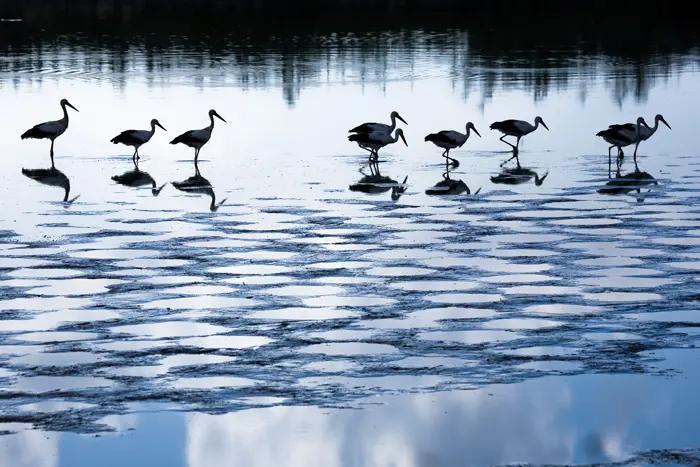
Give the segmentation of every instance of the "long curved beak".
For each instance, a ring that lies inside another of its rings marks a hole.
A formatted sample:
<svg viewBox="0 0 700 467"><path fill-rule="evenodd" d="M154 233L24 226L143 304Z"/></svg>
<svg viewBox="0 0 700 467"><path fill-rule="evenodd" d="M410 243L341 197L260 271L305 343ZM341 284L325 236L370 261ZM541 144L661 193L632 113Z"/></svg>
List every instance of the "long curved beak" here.
<svg viewBox="0 0 700 467"><path fill-rule="evenodd" d="M646 123L647 122L643 120L641 123L648 129L651 131L651 127Z"/></svg>
<svg viewBox="0 0 700 467"><path fill-rule="evenodd" d="M401 132L400 136L406 146L408 146L405 138L403 134Z"/></svg>
<svg viewBox="0 0 700 467"><path fill-rule="evenodd" d="M548 126L543 122L545 121L543 121L541 122L543 127L549 131L549 130Z"/></svg>
<svg viewBox="0 0 700 467"><path fill-rule="evenodd" d="M481 138L481 137L480 133L476 130L477 129L473 127L473 131Z"/></svg>
<svg viewBox="0 0 700 467"><path fill-rule="evenodd" d="M214 115L221 120L226 123L227 123L226 120L217 113L214 114Z"/></svg>
<svg viewBox="0 0 700 467"><path fill-rule="evenodd" d="M397 115L397 119L404 123L404 124L408 125L406 121L399 115Z"/></svg>
<svg viewBox="0 0 700 467"><path fill-rule="evenodd" d="M68 102L66 102L66 105L70 107L76 111L77 112L79 112L77 108L76 108L71 104Z"/></svg>
<svg viewBox="0 0 700 467"><path fill-rule="evenodd" d="M671 129L670 125L666 122L666 120L662 118L663 119L659 119L670 129Z"/></svg>
<svg viewBox="0 0 700 467"><path fill-rule="evenodd" d="M168 131L158 122L156 122L156 125L165 131Z"/></svg>

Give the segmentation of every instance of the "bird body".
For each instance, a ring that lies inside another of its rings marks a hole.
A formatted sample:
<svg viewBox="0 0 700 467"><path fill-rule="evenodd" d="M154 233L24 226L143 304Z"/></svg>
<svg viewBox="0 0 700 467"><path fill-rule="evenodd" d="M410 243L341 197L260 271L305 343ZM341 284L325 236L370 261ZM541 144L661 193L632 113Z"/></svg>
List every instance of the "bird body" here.
<svg viewBox="0 0 700 467"><path fill-rule="evenodd" d="M379 158L377 154L378 150L388 145L397 142L400 138L407 147L407 144L401 128L395 130L395 134L392 138L391 134L383 131L373 131L369 133L358 133L348 136L349 141L357 142L360 147L368 148L370 151L370 160Z"/></svg>
<svg viewBox="0 0 700 467"><path fill-rule="evenodd" d="M151 130L126 130L109 141L115 144L123 144L127 146L131 146L135 148L133 159L135 160L139 158L138 151L139 147L146 143L151 139L155 132L156 125L165 131L168 131L159 123L157 119L152 119L150 123L151 125Z"/></svg>
<svg viewBox="0 0 700 467"><path fill-rule="evenodd" d="M540 124L546 129L549 130L547 126L541 117L537 116L534 121L536 123L533 125L525 121L511 119L492 123L489 129L500 131L503 135L500 140L509 145L516 151L517 151L520 139L525 136L533 132L538 128ZM516 144L514 146L503 139L507 136L512 136L517 138Z"/></svg>
<svg viewBox="0 0 700 467"><path fill-rule="evenodd" d="M405 124L407 124L405 120L394 110L390 115L391 125L381 123L377 123L373 122L364 123L350 130L349 129L349 133L370 133L376 131L383 131L390 134L393 132L396 127L396 121L397 119L401 121Z"/></svg>
<svg viewBox="0 0 700 467"><path fill-rule="evenodd" d="M51 141L50 155L53 168L54 164L54 153L53 151L55 139L61 135L68 129L69 119L66 107L70 107L75 110L79 111L65 99L63 99L59 102L63 111L63 116L61 119L54 121L50 121L38 124L26 131L21 136L22 140L29 138L32 139L50 139Z"/></svg>
<svg viewBox="0 0 700 467"><path fill-rule="evenodd" d="M215 116L226 123L226 122L213 108L208 112L210 119L210 125L205 128L197 130L190 130L183 133L171 141L170 144L182 144L195 149L195 157L194 161L196 166L200 149L208 142L211 137L214 127L214 118Z"/></svg>
<svg viewBox="0 0 700 467"><path fill-rule="evenodd" d="M466 124L466 132L465 134L452 130L444 130L425 136L424 140L427 142L431 142L435 145L445 150L441 156L445 157L446 166L451 160L456 167L459 164L457 160L449 157L449 150L461 147L465 144L469 137L472 129L480 138L481 136L471 121Z"/></svg>
<svg viewBox="0 0 700 467"><path fill-rule="evenodd" d="M671 130L670 126L661 114L657 114L655 117L655 124L653 128L650 128L645 122L644 126L639 127L639 138L637 136L638 124L630 123L610 125L609 129L613 130L626 137L636 143L638 138L640 141L645 141L655 134L659 127L659 122L663 122Z"/></svg>
<svg viewBox="0 0 700 467"><path fill-rule="evenodd" d="M642 131L650 130L643 117L638 117L636 124L611 125L605 130L599 131L595 136L602 137L609 145L609 167L611 163L611 154L610 152L613 147L618 147L618 160L625 156L622 148L636 143L634 155L636 161L636 154L639 143L644 140L642 136ZM629 129L629 125L634 129L634 133L630 133ZM657 125L658 128L658 120Z"/></svg>

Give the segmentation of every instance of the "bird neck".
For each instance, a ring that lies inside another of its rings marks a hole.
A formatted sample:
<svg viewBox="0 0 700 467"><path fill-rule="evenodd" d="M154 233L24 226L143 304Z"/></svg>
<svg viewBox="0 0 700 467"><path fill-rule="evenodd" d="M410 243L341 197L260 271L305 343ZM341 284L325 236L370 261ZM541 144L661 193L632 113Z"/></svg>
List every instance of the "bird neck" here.
<svg viewBox="0 0 700 467"><path fill-rule="evenodd" d="M465 140L469 138L471 129L469 126L466 126Z"/></svg>
<svg viewBox="0 0 700 467"><path fill-rule="evenodd" d="M63 181L62 181L61 185L64 190L64 197L63 202L68 202L70 190L70 183L68 179L67 178Z"/></svg>
<svg viewBox="0 0 700 467"><path fill-rule="evenodd" d="M69 118L68 116L67 107L65 104L61 104L61 105L63 112L63 116L61 120L67 122L68 122Z"/></svg>
<svg viewBox="0 0 700 467"><path fill-rule="evenodd" d="M212 131L214 127L215 123L214 119L214 115L212 114L210 114L210 125L207 127L209 131Z"/></svg>
<svg viewBox="0 0 700 467"><path fill-rule="evenodd" d="M155 129L156 127L155 123L151 123L151 128L150 132L151 136L155 133Z"/></svg>
<svg viewBox="0 0 700 467"><path fill-rule="evenodd" d="M656 118L654 127L650 129L652 134L656 132L659 126L660 120Z"/></svg>
<svg viewBox="0 0 700 467"><path fill-rule="evenodd" d="M540 121L538 120L536 120L532 131L534 131L539 127L540 123Z"/></svg>
<svg viewBox="0 0 700 467"><path fill-rule="evenodd" d="M396 117L393 115L391 115L391 124L388 129L388 133L392 133L396 127Z"/></svg>

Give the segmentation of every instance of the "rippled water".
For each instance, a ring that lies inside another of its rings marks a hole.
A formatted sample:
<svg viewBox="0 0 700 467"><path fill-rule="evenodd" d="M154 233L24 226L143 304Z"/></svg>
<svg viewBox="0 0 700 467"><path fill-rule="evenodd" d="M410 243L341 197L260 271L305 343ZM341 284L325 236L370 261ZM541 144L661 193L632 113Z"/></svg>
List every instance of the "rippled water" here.
<svg viewBox="0 0 700 467"><path fill-rule="evenodd" d="M0 146L3 150L0 258L0 369L2 425L1 453L8 465L85 465L118 448L146 441L167 465L216 465L220 455L250 465L256 454L211 439L247 440L254 445L277 444L298 465L347 465L353 456L337 454L344 449L373 449L371 439L338 440L340 430L376 432L374 452L355 453L361 465L457 465L466 448L456 436L486 429L499 434L476 436L470 465L519 462L562 463L669 460L651 449L698 448L697 359L700 250L700 164L694 144L694 116L700 102L697 60L693 47L619 61L613 53L587 54L573 47L528 62L534 51L499 55L461 31L428 31L306 37L300 52L287 42L251 46L181 37L162 49L140 36L116 45L107 37L60 36L50 42L31 39L8 48L0 63ZM404 116L408 147L396 144L381 151L380 171L391 183L373 183L364 153L346 139L347 129L365 121L385 121L392 109ZM650 123L659 112L672 124L641 145L637 168L628 153L618 175L608 169L607 145L594 135L609 124L632 121L641 114ZM422 138L440 129L462 130L468 120L482 133L451 154L462 163L447 177L465 182L472 194L429 195L431 187L446 179L440 151ZM70 129L56 141L56 166L62 176L37 181L22 174L22 169L49 168L48 142L18 138L29 126L61 116L58 101L65 96L81 111L70 115ZM191 148L166 144L186 129L206 127L210 107L225 117L200 155L199 169L211 188L189 193L169 184L194 176ZM111 177L135 170L129 149L111 145L109 139L127 128L146 128L151 117L165 125L141 151L142 186L120 186ZM552 131L541 129L523 139L517 171L489 123L508 118L532 119L540 114ZM101 441L56 432L93 434L138 427L135 434ZM694 451L676 451L673 462L697 463ZM30 443L43 443L46 458L25 454ZM395 200L391 187L406 177L407 190ZM674 436L658 438L658 416ZM163 441L178 445L177 454L156 446ZM179 452L189 426L187 455ZM406 444L406 458L389 448ZM452 433L426 449L423 442ZM277 453L265 462L280 466ZM168 183L157 196L150 189Z"/></svg>

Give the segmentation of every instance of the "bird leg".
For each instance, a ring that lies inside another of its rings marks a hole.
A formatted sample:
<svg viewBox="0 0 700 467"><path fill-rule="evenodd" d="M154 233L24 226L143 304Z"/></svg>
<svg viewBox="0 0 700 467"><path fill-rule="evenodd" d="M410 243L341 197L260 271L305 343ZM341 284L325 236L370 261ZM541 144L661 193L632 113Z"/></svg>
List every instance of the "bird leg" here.
<svg viewBox="0 0 700 467"><path fill-rule="evenodd" d="M50 157L52 166L50 167L53 169L55 169L54 160L54 139L51 140L50 153Z"/></svg>
<svg viewBox="0 0 700 467"><path fill-rule="evenodd" d="M501 141L510 146L514 149L515 149L515 147L512 143L508 143L510 142L504 140L505 137L509 135L504 134L501 138L499 138Z"/></svg>
<svg viewBox="0 0 700 467"><path fill-rule="evenodd" d="M640 140L636 142L635 149L633 157L635 164L636 164L637 151L639 144L642 141Z"/></svg>
<svg viewBox="0 0 700 467"><path fill-rule="evenodd" d="M514 159L518 160L518 164L519 164L518 153L517 149L514 146L513 151L513 155L508 159L500 164L501 168L503 166L510 161Z"/></svg>

